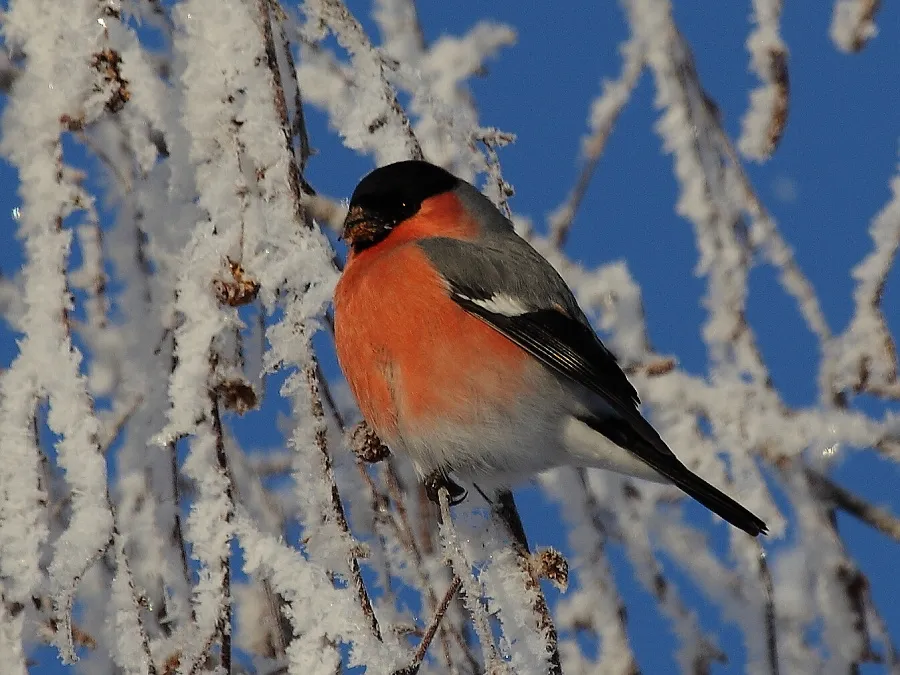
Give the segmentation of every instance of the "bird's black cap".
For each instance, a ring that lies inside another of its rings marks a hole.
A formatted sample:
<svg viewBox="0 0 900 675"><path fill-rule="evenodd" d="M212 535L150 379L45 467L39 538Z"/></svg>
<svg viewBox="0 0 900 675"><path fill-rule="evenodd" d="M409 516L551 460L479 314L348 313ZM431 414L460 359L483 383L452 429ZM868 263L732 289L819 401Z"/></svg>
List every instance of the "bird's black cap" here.
<svg viewBox="0 0 900 675"><path fill-rule="evenodd" d="M417 213L425 200L452 190L460 183L459 179L440 167L421 160L408 160L387 165L376 169L363 178L354 191L349 204L350 210L344 223L343 236L354 250L360 250L381 242L396 226Z"/></svg>
<svg viewBox="0 0 900 675"><path fill-rule="evenodd" d="M421 160L408 160L387 165L376 169L364 177L354 191L350 201L350 208L356 205L365 206L372 202L401 201L411 204L419 205L425 200L453 189L460 182L457 178L442 168Z"/></svg>

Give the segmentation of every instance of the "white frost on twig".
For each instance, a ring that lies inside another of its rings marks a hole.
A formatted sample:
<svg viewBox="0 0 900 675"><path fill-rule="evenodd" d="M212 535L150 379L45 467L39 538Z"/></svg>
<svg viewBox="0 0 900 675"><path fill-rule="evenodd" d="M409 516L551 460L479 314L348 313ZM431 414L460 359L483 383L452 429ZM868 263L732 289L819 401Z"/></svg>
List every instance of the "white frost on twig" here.
<svg viewBox="0 0 900 675"><path fill-rule="evenodd" d="M233 535L232 515L233 507L230 491L230 480L218 459L218 444L217 431L211 421L197 427L183 468L184 474L196 484L196 495L186 522L185 537L191 546L192 557L200 563L197 581L193 588L192 609L193 623L189 630L184 630L181 635L179 672L189 674L203 658L224 622L231 600L226 581L230 556L230 542ZM212 410L207 410L207 416L212 416Z"/></svg>
<svg viewBox="0 0 900 675"><path fill-rule="evenodd" d="M573 553L569 558L570 565L578 571L578 588L571 588L560 600L555 612L560 631L593 630L600 639L599 658L588 666L587 662L583 664L583 672L600 672L615 675L627 675L636 671L637 662L628 637L625 605L617 586L606 549L610 536L604 529L599 505L586 484L578 478L586 472L567 469L541 474L541 484L560 505L569 528L568 540ZM580 650L572 649L570 659L579 658ZM569 672L571 668L563 659L564 672ZM562 657L566 655L561 642L560 647Z"/></svg>
<svg viewBox="0 0 900 675"><path fill-rule="evenodd" d="M832 40L839 49L846 52L856 52L863 48L868 41L877 36L878 30L874 21L874 17L879 8L880 0L835 0L830 33Z"/></svg>
<svg viewBox="0 0 900 675"><path fill-rule="evenodd" d="M763 160L770 156L782 135L786 121L788 101L787 49L781 37L779 23L783 0L753 0L755 28L748 37L746 43L751 55L751 67L762 83L750 93L750 106L742 121L742 132L737 145L743 154L754 159Z"/></svg>
<svg viewBox="0 0 900 675"><path fill-rule="evenodd" d="M0 651L4 656L4 668L8 675L27 675L26 659L24 651L22 638L25 613L21 610L16 616L11 613L6 602L0 602ZM0 584L0 597L4 598L8 597L2 584Z"/></svg>
<svg viewBox="0 0 900 675"><path fill-rule="evenodd" d="M37 639L56 641L70 660L77 644L89 672L213 670L254 657L254 667L309 675L360 666L385 675L408 665L417 641L424 656L420 672L545 673L552 626L532 574L553 572L509 544L506 528L462 507L440 530L409 463L398 455L375 467L361 467L342 449L340 428L356 415L345 385L334 381L327 309L337 275L335 254L314 220L338 228L346 207L312 193L310 180L342 160L335 154L312 156L300 103L314 104L350 148L378 163L422 155L477 183L506 212L511 191L502 173L499 150L515 137L482 121L471 83L516 36L511 27L485 20L458 34L427 40L413 0L374 0L373 26L341 0L306 0L301 27L278 2L227 0L117 2L12 0L1 22L0 87L6 93L0 150L19 173L20 203L13 216L26 263L0 280L0 309L18 339L16 357L0 377L0 648L7 671L25 674ZM621 71L591 106L581 176L554 221L569 223L617 116L646 65L654 77L660 118L656 127L679 189L676 211L692 225L706 291L708 366L692 373L652 345L654 306L644 310L641 284L623 261L587 268L565 257L558 224L547 239L536 238L524 214L510 214L515 224L563 275L642 396L645 412L686 465L764 518L778 544L771 552L779 663L784 673L848 672L875 658L896 670L896 652L861 573L831 519L836 510L893 536L896 517L814 476L858 448L875 448L888 463L900 460L900 417L891 409L880 417L856 405L854 391L897 400L896 353L882 298L900 241L899 182L871 226L873 249L855 269L854 319L834 340L812 287L755 190L695 67L668 0L623 0L629 29ZM756 542L704 513L673 486L641 483L601 472L564 470L538 478L563 512L573 562L571 589L554 607L564 672L631 674L645 647L629 640L630 590L622 576L634 572L675 637L682 671L705 672L726 656L703 627L682 578L744 637L749 670L769 666L769 610ZM752 265L770 264L822 350L819 402L791 405L759 349L745 311ZM787 94L777 0L755 0L755 27L747 45L763 87L752 95L741 151L748 155L772 142ZM836 41L855 51L870 37L877 2L839 0L835 5ZM449 556L466 592L442 614L434 611L450 577ZM244 422L227 412L234 382L252 382ZM252 292L239 302L221 290L237 272ZM235 536L252 582L230 576ZM254 627L233 642L232 607ZM93 566L110 539L110 499L115 507L113 549ZM246 439L273 418L274 439ZM597 654L585 648L585 631L601 641ZM77 597L77 626L67 612Z"/></svg>
<svg viewBox="0 0 900 675"><path fill-rule="evenodd" d="M4 115L2 151L20 170L22 207L18 233L24 239L27 261L24 273L25 315L21 318L25 334L18 356L0 384L3 405L0 420L5 442L22 465L11 465L12 457L6 457L1 483L22 499L17 505L4 500L3 560L12 552L21 573L13 597L25 599L39 582L38 553L48 534L41 515L34 414L38 399L48 397L47 425L59 438L56 447L58 465L63 469L71 495L71 514L66 528L56 541L48 573L57 624L56 641L66 662L76 660L72 638L71 613L79 580L108 544L113 520L107 500L107 466L97 443L101 429L81 368L82 356L72 343L68 319L72 306L66 274L72 233L62 230L62 222L86 198L63 163L59 122L66 117L89 119L102 111L104 94L95 87L95 74L90 65L91 55L100 48L102 35L96 22L99 9L93 1L81 0L62 9L53 2L19 2L12 4L5 23L6 37L29 57L29 66L19 79ZM68 45L68 53L52 48L55 42Z"/></svg>
<svg viewBox="0 0 900 675"><path fill-rule="evenodd" d="M181 315L181 324L175 330L177 364L170 377L169 395L171 400L168 423L157 439L164 445L190 432L208 408L208 388L216 385L209 366L213 341L227 330L241 327L236 312L220 305L212 286L225 268L227 259L242 261L245 219L249 206L249 181L242 171L235 127L240 124L241 87L248 86L253 73L246 70L246 59L233 59L231 54L261 54L263 49L253 18L242 2L214 2L210 0L191 0L179 6L179 20L184 30L175 44L187 64L180 76L184 89L184 127L191 134L190 159L194 166L200 206L207 216L194 224L191 238L182 253L176 286L175 311Z"/></svg>
<svg viewBox="0 0 900 675"><path fill-rule="evenodd" d="M483 601L485 593L483 581L473 573L473 561L463 539L456 529L447 499L446 491L439 491L442 524L440 526L442 550L453 571L462 581L461 595L473 621L473 626L480 644L485 666L489 669L501 662L490 625L490 617Z"/></svg>
<svg viewBox="0 0 900 675"><path fill-rule="evenodd" d="M563 244L571 227L616 121L629 100L643 70L644 60L643 50L639 41L632 37L619 48L623 56L622 72L616 80L603 80L601 94L592 101L588 119L589 133L582 138L582 152L584 164L576 184L564 202L557 207L548 217L551 236L557 247Z"/></svg>
<svg viewBox="0 0 900 675"><path fill-rule="evenodd" d="M128 675L148 675L155 670L149 651L149 645L140 614L142 609L125 552L125 543L121 535L115 534L113 545L115 554L116 572L112 582L112 592L108 600L110 616L111 632L116 643L116 647L112 652L117 665Z"/></svg>
<svg viewBox="0 0 900 675"><path fill-rule="evenodd" d="M310 100L318 100L329 105L330 120L343 137L346 146L364 153L374 153L378 165L410 158L421 158L422 150L411 128L409 119L397 100L396 92L388 80L389 65L373 45L357 19L350 13L341 0L304 0L303 9L309 21L307 39L312 42L324 37L323 29L333 33L341 46L350 54L353 75L344 82L345 105L340 105L336 88L341 86L340 82L329 83L327 92L317 85L319 78L303 76L309 72L306 67L316 58L309 53L302 58L298 74L301 89ZM327 68L339 70L345 69L320 53L321 63Z"/></svg>
<svg viewBox="0 0 900 675"><path fill-rule="evenodd" d="M890 181L891 199L874 218L869 231L873 242L873 249L851 272L857 283L854 292L855 312L846 331L834 339L828 346L822 376L828 387L838 391L865 389L885 395L900 395L897 348L881 308L882 296L887 278L900 247L900 174Z"/></svg>
<svg viewBox="0 0 900 675"><path fill-rule="evenodd" d="M331 673L341 664L337 651L322 648L332 639L350 645L347 667L366 666L374 673L389 673L403 665L406 655L394 645L377 641L368 629L368 623L350 589L335 588L325 569L308 560L299 552L289 547L277 537L259 532L246 514L238 514L235 520L236 533L244 553L244 571L257 579L270 579L274 589L289 603L286 618L290 621L295 638L288 649L288 672L292 675L310 675L314 673Z"/></svg>

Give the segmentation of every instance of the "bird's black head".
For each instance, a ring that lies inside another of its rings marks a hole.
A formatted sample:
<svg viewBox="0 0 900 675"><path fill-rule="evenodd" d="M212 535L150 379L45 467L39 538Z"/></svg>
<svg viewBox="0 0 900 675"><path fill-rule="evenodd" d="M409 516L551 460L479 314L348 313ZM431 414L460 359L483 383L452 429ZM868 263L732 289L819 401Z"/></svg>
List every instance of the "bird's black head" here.
<svg viewBox="0 0 900 675"><path fill-rule="evenodd" d="M425 200L452 190L459 184L459 180L444 169L424 161L410 160L387 165L373 171L363 178L354 191L349 204L349 212L344 222L343 237L354 251L362 250L383 240L390 232L404 221L416 214Z"/></svg>

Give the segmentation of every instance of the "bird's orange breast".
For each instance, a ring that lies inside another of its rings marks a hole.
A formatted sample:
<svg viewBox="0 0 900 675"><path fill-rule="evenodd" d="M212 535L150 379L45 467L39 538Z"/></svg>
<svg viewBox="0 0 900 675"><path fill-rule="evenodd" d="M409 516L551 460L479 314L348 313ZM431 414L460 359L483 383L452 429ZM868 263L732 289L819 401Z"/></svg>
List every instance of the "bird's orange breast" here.
<svg viewBox="0 0 900 675"><path fill-rule="evenodd" d="M422 251L410 240L392 243L390 239L351 258L339 282L335 294L335 322L337 355L350 387L366 420L387 443L406 434L426 433L431 425L448 423L473 424L505 406L513 406L524 387L529 360L524 351L494 329L461 309L448 295L447 288Z"/></svg>

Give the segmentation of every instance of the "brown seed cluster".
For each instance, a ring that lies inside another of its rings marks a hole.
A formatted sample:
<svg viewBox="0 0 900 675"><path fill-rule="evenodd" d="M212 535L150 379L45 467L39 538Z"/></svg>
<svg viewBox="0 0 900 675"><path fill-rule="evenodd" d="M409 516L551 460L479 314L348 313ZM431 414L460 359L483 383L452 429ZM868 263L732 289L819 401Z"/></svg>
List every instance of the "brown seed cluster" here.
<svg viewBox="0 0 900 675"><path fill-rule="evenodd" d="M368 426L365 422L361 422L352 429L349 434L349 446L360 460L365 463L376 463L384 460L390 455L390 451L372 430Z"/></svg>
<svg viewBox="0 0 900 675"><path fill-rule="evenodd" d="M258 397L254 389L246 380L234 378L223 381L217 388L217 392L221 398L222 404L226 409L242 415L258 406Z"/></svg>
<svg viewBox="0 0 900 675"><path fill-rule="evenodd" d="M569 572L568 562L561 552L553 548L546 548L539 551L534 554L531 562L534 575L538 578L547 579L557 587L560 591L564 591L568 588Z"/></svg>
<svg viewBox="0 0 900 675"><path fill-rule="evenodd" d="M110 47L99 52L94 54L91 61L91 66L100 73L105 83L113 85L111 94L105 106L109 112L116 113L120 111L131 97L128 87L128 81L121 76L121 55Z"/></svg>
<svg viewBox="0 0 900 675"><path fill-rule="evenodd" d="M229 258L228 265L231 279L227 280L217 279L213 281L214 290L220 303L234 307L245 305L254 301L260 290L259 282L248 276L242 266Z"/></svg>

